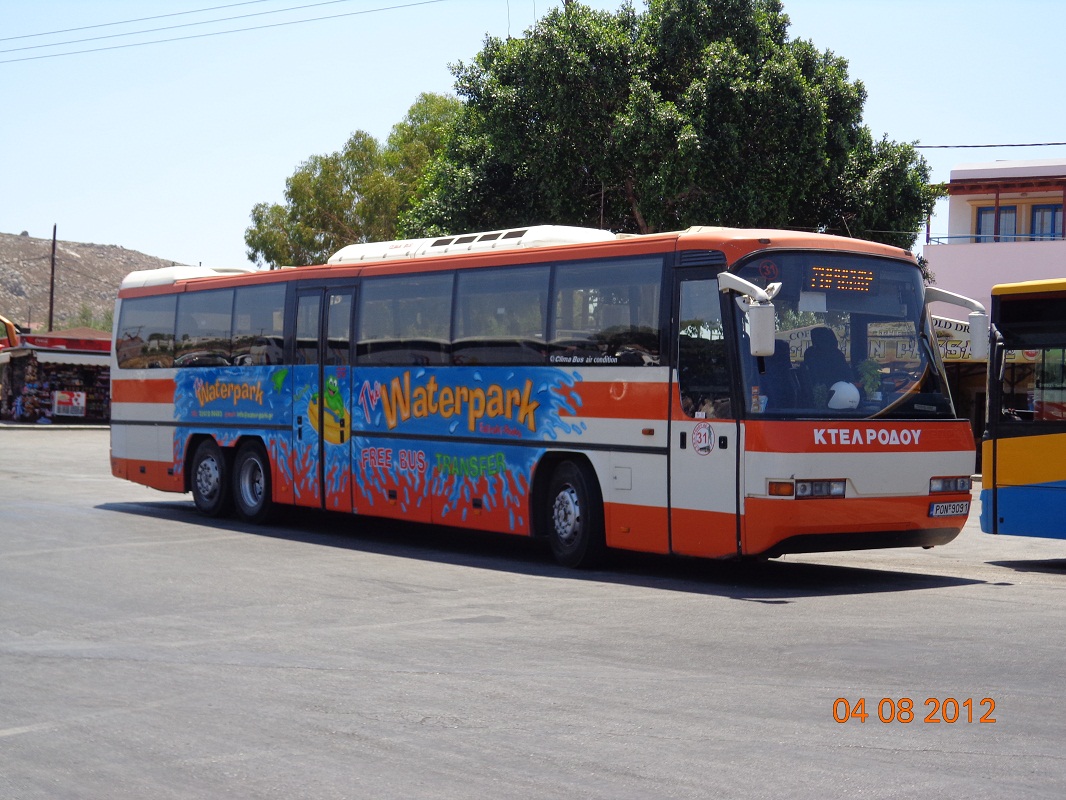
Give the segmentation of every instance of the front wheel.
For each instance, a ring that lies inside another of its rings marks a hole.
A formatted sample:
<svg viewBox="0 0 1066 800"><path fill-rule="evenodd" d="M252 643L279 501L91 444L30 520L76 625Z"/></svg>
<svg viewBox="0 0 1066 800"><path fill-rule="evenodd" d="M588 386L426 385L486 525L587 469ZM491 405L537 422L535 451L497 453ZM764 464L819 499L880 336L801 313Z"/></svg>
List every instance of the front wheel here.
<svg viewBox="0 0 1066 800"><path fill-rule="evenodd" d="M590 471L572 461L564 461L555 469L548 486L546 517L546 528L553 555L560 565L568 567L593 567L600 561L605 551L605 541L602 504L599 492Z"/></svg>
<svg viewBox="0 0 1066 800"><path fill-rule="evenodd" d="M202 441L196 449L191 466L191 487L194 501L198 510L206 516L215 517L227 514L233 506L229 488L228 464L221 449L215 441L209 438Z"/></svg>
<svg viewBox="0 0 1066 800"><path fill-rule="evenodd" d="M259 442L248 442L239 449L235 460L233 474L233 495L238 515L246 521L258 524L266 523L273 514L274 506L272 495L270 463L266 451Z"/></svg>

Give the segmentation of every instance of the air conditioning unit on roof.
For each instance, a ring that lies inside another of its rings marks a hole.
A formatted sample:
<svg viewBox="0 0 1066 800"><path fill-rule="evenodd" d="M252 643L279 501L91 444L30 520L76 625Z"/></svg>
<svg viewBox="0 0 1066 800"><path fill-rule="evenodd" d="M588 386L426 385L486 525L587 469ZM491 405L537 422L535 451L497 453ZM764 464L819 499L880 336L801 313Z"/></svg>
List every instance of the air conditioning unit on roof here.
<svg viewBox="0 0 1066 800"><path fill-rule="evenodd" d="M524 248L583 243L613 241L618 237L609 231L573 226L540 225L521 228L427 238L384 242L374 242L345 246L328 260L328 264L348 264L395 259L425 257L454 253L479 252L505 248Z"/></svg>

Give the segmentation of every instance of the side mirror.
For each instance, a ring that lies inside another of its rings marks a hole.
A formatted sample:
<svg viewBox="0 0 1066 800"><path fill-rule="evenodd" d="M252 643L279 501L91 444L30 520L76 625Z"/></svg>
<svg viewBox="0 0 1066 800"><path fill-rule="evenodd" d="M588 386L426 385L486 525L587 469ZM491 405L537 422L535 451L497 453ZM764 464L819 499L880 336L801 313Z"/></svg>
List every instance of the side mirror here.
<svg viewBox="0 0 1066 800"><path fill-rule="evenodd" d="M988 358L989 335L989 320L985 307L980 303L972 299L937 287L927 286L925 290L925 304L938 301L970 309L969 319L971 343L971 357L975 360L984 360Z"/></svg>
<svg viewBox="0 0 1066 800"><path fill-rule="evenodd" d="M752 305L747 310L747 316L749 324L749 331L751 355L755 357L768 357L773 355L775 350L775 313L773 303L762 305Z"/></svg>
<svg viewBox="0 0 1066 800"><path fill-rule="evenodd" d="M755 357L766 357L774 355L775 345L775 314L772 299L781 289L781 283L771 283L765 290L732 273L724 272L718 274L719 288L721 292L735 291L740 295L737 299L738 304L748 319L751 355Z"/></svg>
<svg viewBox="0 0 1066 800"><path fill-rule="evenodd" d="M968 316L971 340L971 357L975 360L987 360L989 352L989 318L986 313L973 311Z"/></svg>

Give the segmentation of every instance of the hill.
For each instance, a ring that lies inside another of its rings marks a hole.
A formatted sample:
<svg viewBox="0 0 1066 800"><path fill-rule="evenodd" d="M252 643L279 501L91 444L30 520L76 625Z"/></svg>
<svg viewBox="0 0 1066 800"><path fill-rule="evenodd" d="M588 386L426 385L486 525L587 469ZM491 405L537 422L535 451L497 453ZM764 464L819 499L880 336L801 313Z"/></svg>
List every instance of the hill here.
<svg viewBox="0 0 1066 800"><path fill-rule="evenodd" d="M171 266L176 262L116 246L60 241L56 249L54 328L60 329L82 325L101 326L113 309L119 283L130 271ZM0 314L23 326L30 324L34 331L46 331L48 319L52 240L0 233Z"/></svg>

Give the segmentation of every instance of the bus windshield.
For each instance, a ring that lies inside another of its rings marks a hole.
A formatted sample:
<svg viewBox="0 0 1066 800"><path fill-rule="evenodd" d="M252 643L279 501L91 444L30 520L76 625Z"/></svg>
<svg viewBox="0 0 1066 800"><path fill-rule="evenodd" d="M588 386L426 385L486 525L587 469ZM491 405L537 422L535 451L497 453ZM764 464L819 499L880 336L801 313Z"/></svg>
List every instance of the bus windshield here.
<svg viewBox="0 0 1066 800"><path fill-rule="evenodd" d="M999 407L996 421L1008 424L1013 422L1038 423L1060 423L1066 420L1066 320L1063 315L1066 307L1062 294L1042 296L1008 295L997 298L996 328L1004 341L996 362L996 371L1004 376L998 391L993 386L989 395Z"/></svg>
<svg viewBox="0 0 1066 800"><path fill-rule="evenodd" d="M982 449L981 529L988 533L1066 539L1066 524L1061 513L1063 491L1066 487L1066 463L1061 457L1066 439L1066 283L1061 278L993 286L992 295L993 340L987 377L988 411Z"/></svg>
<svg viewBox="0 0 1066 800"><path fill-rule="evenodd" d="M954 411L925 313L921 272L911 263L855 254L796 251L758 254L742 264L738 275L761 287L780 281L782 288L773 300L776 312L776 348L773 357L753 358L741 345L745 414L763 417L806 418L828 415L858 419L872 418L921 419L954 417ZM744 315L737 313L738 337L745 342Z"/></svg>

